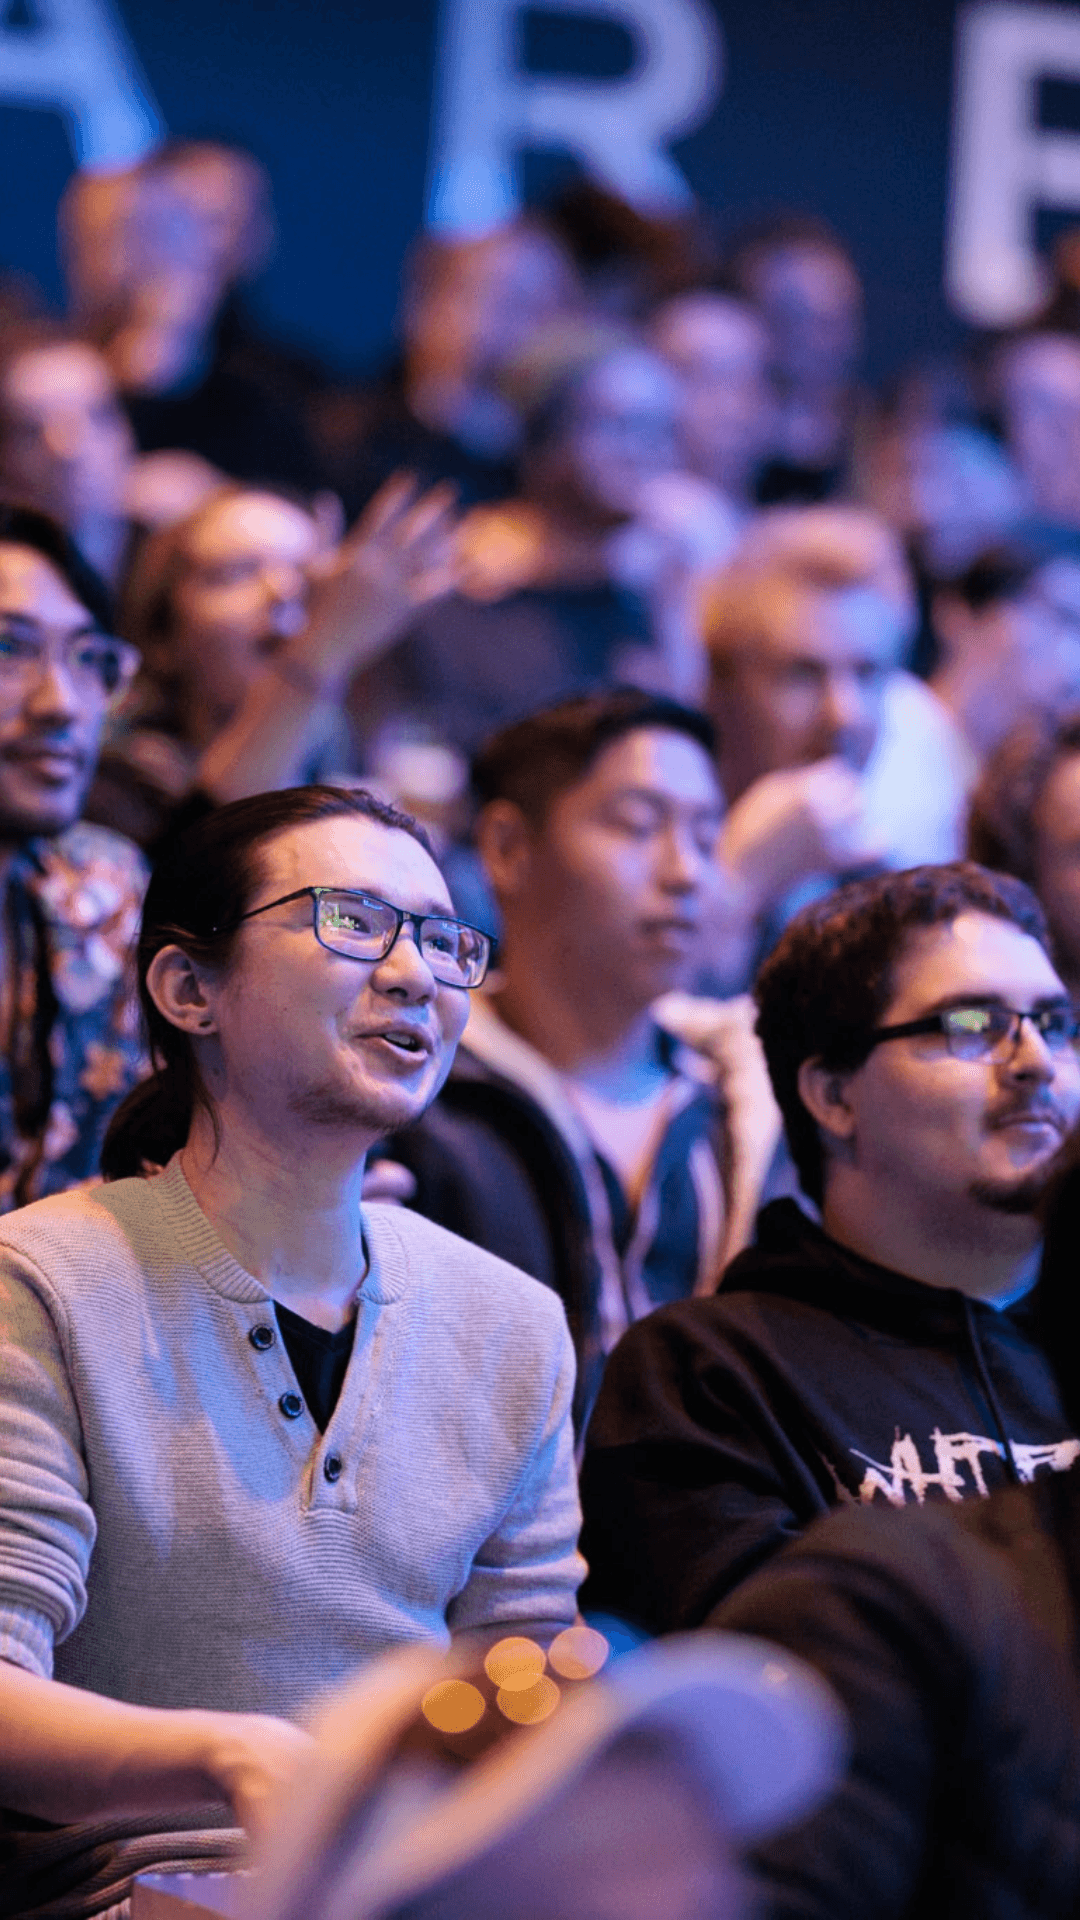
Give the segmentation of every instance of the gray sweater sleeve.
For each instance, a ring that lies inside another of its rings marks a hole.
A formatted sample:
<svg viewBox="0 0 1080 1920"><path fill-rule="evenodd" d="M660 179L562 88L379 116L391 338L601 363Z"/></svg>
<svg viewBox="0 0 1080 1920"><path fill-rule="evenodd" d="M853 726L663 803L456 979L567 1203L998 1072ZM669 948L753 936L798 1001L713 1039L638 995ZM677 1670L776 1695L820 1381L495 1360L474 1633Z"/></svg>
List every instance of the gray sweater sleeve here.
<svg viewBox="0 0 1080 1920"><path fill-rule="evenodd" d="M575 1361L571 1339L560 1309L561 1329L552 1346L552 1378L545 1416L512 1499L500 1523L475 1556L467 1583L448 1609L447 1626L455 1633L507 1623L519 1627L526 1622L572 1622L576 1615L576 1593L587 1569L576 1550L581 1518L574 1458L571 1407L575 1378Z"/></svg>
<svg viewBox="0 0 1080 1920"><path fill-rule="evenodd" d="M70 1633L85 1613L87 1572L96 1534L96 1521L91 1507L79 1415L69 1376L65 1318L46 1279L31 1259L8 1248L0 1248L0 1505L0 1658L50 1678L54 1644Z"/></svg>

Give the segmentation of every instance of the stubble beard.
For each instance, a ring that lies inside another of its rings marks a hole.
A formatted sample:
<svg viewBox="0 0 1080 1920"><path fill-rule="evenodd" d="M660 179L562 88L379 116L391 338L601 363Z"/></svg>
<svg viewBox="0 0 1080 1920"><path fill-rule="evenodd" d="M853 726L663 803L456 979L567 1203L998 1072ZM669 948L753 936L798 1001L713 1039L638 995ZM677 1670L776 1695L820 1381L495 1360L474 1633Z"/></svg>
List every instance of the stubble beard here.
<svg viewBox="0 0 1080 1920"><path fill-rule="evenodd" d="M1038 1211L1061 1165L1062 1155L1059 1151L1025 1174L1012 1181L987 1179L974 1182L969 1189L969 1195L976 1203L993 1212L1019 1217L1033 1215Z"/></svg>

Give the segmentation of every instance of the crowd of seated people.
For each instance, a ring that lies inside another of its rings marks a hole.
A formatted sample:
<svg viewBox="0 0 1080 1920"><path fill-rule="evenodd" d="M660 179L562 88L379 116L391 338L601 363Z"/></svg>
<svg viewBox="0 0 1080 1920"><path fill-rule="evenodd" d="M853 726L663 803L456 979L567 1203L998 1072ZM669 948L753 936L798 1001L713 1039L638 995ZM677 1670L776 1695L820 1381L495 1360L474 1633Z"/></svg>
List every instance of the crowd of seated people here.
<svg viewBox="0 0 1080 1920"><path fill-rule="evenodd" d="M404 269L398 361L349 384L259 332L243 293L275 239L270 183L250 154L182 140L114 173L76 174L58 212L67 316L0 297L0 1920L127 1920L139 1873L233 1874L255 1852L251 1920L419 1916L819 1920L1063 1920L1080 1910L1080 1399L1075 1298L1080 1082L1080 319L1068 240L1046 312L947 363L913 361L877 396L863 370L864 289L842 238L800 213L718 237L703 216L660 222L584 185L481 236L421 238Z"/></svg>

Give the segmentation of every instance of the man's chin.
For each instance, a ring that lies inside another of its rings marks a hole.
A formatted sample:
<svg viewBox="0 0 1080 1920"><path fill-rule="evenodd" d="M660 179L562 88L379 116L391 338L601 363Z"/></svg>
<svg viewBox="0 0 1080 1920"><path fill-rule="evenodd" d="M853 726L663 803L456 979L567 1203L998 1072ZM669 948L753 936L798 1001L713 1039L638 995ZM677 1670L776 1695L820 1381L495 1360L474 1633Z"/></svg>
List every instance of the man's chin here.
<svg viewBox="0 0 1080 1920"><path fill-rule="evenodd" d="M1063 1155L1059 1150L1022 1174L1008 1179L977 1181L970 1188L971 1197L989 1210L1002 1214L1017 1216L1029 1216L1038 1211L1062 1164Z"/></svg>
<svg viewBox="0 0 1080 1920"><path fill-rule="evenodd" d="M74 825L81 816L86 795L86 783L82 779L59 788L44 788L28 782L5 782L0 775L0 839L9 844L41 837L53 837Z"/></svg>

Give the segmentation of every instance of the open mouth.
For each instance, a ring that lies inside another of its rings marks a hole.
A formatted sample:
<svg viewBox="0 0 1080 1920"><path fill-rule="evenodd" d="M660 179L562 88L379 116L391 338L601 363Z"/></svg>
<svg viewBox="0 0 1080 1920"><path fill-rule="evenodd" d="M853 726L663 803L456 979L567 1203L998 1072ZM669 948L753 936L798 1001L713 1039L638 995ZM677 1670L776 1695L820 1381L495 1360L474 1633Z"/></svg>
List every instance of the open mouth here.
<svg viewBox="0 0 1080 1920"><path fill-rule="evenodd" d="M400 1055L418 1060L424 1057L430 1052L430 1048L423 1038L406 1030L393 1030L361 1036L365 1038L378 1040Z"/></svg>

